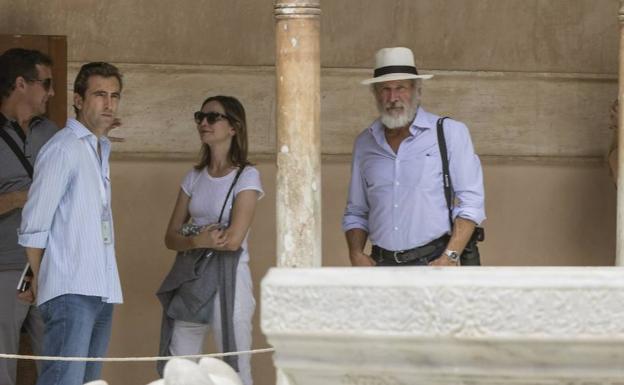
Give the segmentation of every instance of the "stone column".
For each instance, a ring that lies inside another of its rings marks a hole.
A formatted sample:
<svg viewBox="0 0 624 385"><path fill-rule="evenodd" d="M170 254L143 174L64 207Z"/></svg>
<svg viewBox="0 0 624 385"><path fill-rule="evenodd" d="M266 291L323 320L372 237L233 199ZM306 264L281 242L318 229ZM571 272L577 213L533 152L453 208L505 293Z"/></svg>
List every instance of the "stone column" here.
<svg viewBox="0 0 624 385"><path fill-rule="evenodd" d="M277 226L277 266L282 267L317 267L321 265L321 232L320 117L320 0L276 0L274 4L276 25L276 61L277 101L276 114L277 136L277 190L276 194Z"/></svg>
<svg viewBox="0 0 624 385"><path fill-rule="evenodd" d="M618 162L617 183L618 187L617 192L617 220L616 243L616 266L624 266L624 164L624 135L621 133L624 126L624 109L621 105L624 100L624 0L620 0L619 18L620 24L619 68L619 82L618 99L620 106L618 110Z"/></svg>

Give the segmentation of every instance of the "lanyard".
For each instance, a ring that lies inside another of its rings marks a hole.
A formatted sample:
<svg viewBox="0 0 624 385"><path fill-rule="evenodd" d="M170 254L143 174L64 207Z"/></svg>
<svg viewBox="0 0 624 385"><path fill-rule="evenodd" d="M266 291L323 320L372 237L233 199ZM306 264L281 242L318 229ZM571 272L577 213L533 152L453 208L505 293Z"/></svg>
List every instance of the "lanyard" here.
<svg viewBox="0 0 624 385"><path fill-rule="evenodd" d="M91 144L91 143L87 137L85 145L90 148L91 157L97 170L98 175L99 177L99 181L98 185L102 204L103 209L107 210L108 205L105 182L104 181L104 177L102 173L101 166L100 157L97 152L97 142L95 149ZM98 141L97 137L95 141Z"/></svg>

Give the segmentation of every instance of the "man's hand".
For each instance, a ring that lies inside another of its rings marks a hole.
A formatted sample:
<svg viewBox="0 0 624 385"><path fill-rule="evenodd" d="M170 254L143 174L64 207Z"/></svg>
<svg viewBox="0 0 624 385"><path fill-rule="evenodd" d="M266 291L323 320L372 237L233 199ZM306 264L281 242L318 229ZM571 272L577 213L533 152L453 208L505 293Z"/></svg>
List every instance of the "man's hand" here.
<svg viewBox="0 0 624 385"><path fill-rule="evenodd" d="M429 263L429 266L451 266L455 267L460 265L454 262L453 262L448 258L446 254L442 254L441 256Z"/></svg>
<svg viewBox="0 0 624 385"><path fill-rule="evenodd" d="M126 138L111 136L109 136L109 132L112 130L117 128L121 126L122 124L121 120L119 118L115 118L112 123L110 127L106 130L106 135L111 142L124 142Z"/></svg>
<svg viewBox="0 0 624 385"><path fill-rule="evenodd" d="M367 239L368 233L362 229L356 228L348 230L345 234L349 251L349 256L352 266L376 266L376 262L369 256L363 252Z"/></svg>
<svg viewBox="0 0 624 385"><path fill-rule="evenodd" d="M362 252L358 253L357 253L350 255L350 259L352 266L358 266L363 267L372 266L376 266L376 262L369 256Z"/></svg>
<svg viewBox="0 0 624 385"><path fill-rule="evenodd" d="M18 292L17 297L19 300L30 304L34 304L36 300L37 284L37 280L30 276L24 277L24 281L30 282L30 286L29 289L23 292Z"/></svg>

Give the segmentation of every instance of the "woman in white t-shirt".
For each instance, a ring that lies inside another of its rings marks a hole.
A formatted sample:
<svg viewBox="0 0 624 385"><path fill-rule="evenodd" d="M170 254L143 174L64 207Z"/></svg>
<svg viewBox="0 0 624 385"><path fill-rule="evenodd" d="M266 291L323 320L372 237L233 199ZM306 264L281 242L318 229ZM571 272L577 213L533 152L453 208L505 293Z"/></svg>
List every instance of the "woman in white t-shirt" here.
<svg viewBox="0 0 624 385"><path fill-rule="evenodd" d="M238 351L251 349L252 317L255 308L250 271L248 265L249 258L247 238L257 201L264 195L258 170L249 164L247 157L247 128L244 108L236 98L225 96L213 96L205 100L201 108L194 116L202 145L201 160L184 178L166 233L165 242L169 249L179 251L203 248L222 250L242 250L236 271L236 276L233 318L234 337ZM175 320L169 348L171 355L201 354L205 335L211 325L217 344L221 345L221 327L219 297L216 295L213 321L210 325L193 323ZM252 385L250 355L241 355L238 360L239 372L245 385ZM204 230L194 236L184 236L179 232L185 223L201 226ZM228 192L235 180L232 192L225 203ZM236 182L235 178L240 168L244 168ZM217 223L223 208L221 223Z"/></svg>

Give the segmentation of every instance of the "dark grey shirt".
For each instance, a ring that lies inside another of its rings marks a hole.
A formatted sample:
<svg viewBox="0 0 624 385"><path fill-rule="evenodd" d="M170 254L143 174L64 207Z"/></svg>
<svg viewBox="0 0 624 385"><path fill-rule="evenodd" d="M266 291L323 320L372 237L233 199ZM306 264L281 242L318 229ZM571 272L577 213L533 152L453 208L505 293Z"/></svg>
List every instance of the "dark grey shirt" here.
<svg viewBox="0 0 624 385"><path fill-rule="evenodd" d="M0 271L22 269L26 262L24 249L18 243L17 230L20 226L21 218L21 209L15 209L0 215ZM31 164L35 165L35 159L41 148L56 132L58 128L53 122L47 119L35 118L31 123L29 133L24 141L11 123L7 121L0 129L5 130L22 150ZM1 137L0 140L0 194L23 190L27 190L30 186L32 181L22 164L11 149Z"/></svg>

